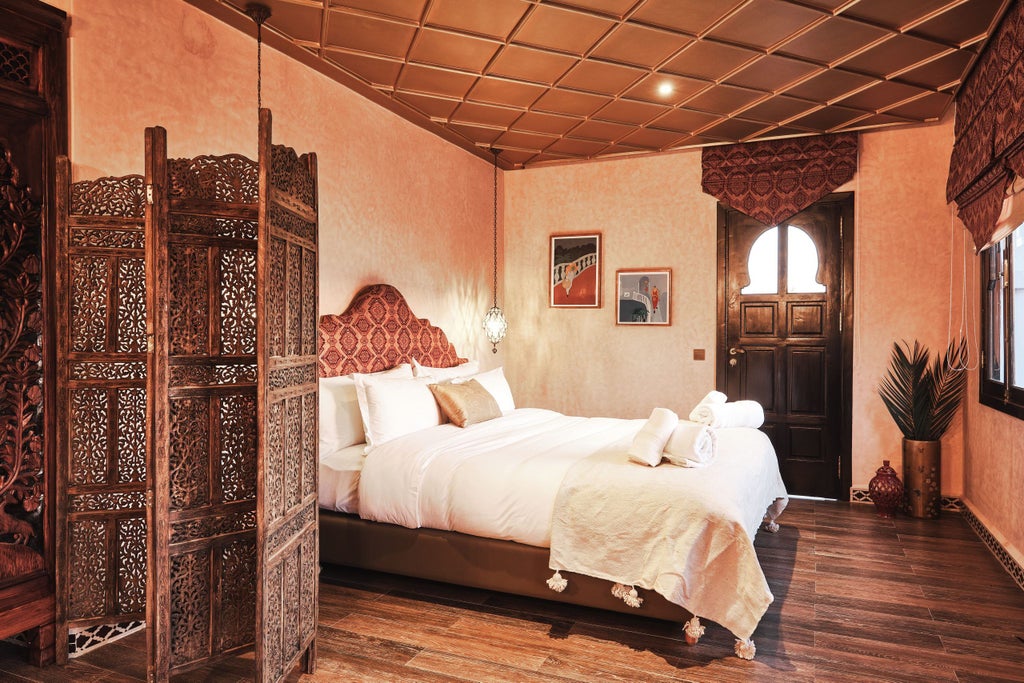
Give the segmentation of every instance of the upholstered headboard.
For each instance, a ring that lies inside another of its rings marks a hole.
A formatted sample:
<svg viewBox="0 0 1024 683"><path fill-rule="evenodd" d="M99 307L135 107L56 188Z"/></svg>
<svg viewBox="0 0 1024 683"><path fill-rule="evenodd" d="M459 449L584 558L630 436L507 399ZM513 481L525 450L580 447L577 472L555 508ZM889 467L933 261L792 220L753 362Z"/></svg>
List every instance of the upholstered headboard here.
<svg viewBox="0 0 1024 683"><path fill-rule="evenodd" d="M321 377L332 377L357 372L378 372L415 359L422 364L434 367L450 367L467 361L460 357L441 329L430 324L428 320L415 318L402 294L390 284L368 285L358 292L344 313L323 315L319 322L319 373Z"/></svg>

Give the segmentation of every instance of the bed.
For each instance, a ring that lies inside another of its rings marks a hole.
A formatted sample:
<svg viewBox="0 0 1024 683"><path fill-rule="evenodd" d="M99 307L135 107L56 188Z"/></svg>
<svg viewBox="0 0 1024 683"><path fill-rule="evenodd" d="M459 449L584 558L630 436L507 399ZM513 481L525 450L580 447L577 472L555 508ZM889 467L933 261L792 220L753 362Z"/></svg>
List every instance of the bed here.
<svg viewBox="0 0 1024 683"><path fill-rule="evenodd" d="M442 330L415 316L396 288L382 284L362 288L344 313L320 318L320 562L375 570L652 617L684 623L687 642L696 642L703 630L699 617L720 623L736 635L738 656L753 657L752 633L772 597L753 550L753 538L763 520L772 528L787 499L771 444L760 430L745 428L716 430L717 456L707 468L647 467L628 461L624 455L646 421L565 416L545 409L517 408L500 368L484 371L459 356ZM462 428L446 419L446 391L484 399L459 405L451 417L456 423L482 409L488 418Z"/></svg>

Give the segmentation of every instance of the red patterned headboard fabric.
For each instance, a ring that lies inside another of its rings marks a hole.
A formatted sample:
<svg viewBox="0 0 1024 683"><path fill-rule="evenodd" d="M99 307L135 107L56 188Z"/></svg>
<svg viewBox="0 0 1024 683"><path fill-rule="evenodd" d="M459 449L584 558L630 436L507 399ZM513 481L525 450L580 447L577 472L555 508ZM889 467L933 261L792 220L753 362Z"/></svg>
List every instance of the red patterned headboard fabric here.
<svg viewBox="0 0 1024 683"><path fill-rule="evenodd" d="M430 324L428 320L415 318L402 294L390 284L368 285L358 292L345 312L339 315L331 314L321 316L319 323L319 373L321 377L334 377L356 372L367 373L385 370L414 358L421 364L433 367L450 367L467 361L460 357L441 329Z"/></svg>

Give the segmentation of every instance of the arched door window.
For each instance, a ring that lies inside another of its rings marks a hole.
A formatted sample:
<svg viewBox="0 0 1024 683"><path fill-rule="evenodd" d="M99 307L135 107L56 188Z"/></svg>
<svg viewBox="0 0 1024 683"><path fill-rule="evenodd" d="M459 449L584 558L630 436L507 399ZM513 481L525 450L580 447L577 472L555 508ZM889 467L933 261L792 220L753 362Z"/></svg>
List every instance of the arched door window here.
<svg viewBox="0 0 1024 683"><path fill-rule="evenodd" d="M785 236L785 245L780 245L780 235L778 227L772 227L761 234L753 243L748 256L747 269L750 280L749 284L741 289L741 294L777 294L779 290L781 248L785 248L787 257L786 289L787 293L820 293L826 291L826 287L817 281L817 274L819 266L819 255L816 245L807 232L796 226L788 225Z"/></svg>

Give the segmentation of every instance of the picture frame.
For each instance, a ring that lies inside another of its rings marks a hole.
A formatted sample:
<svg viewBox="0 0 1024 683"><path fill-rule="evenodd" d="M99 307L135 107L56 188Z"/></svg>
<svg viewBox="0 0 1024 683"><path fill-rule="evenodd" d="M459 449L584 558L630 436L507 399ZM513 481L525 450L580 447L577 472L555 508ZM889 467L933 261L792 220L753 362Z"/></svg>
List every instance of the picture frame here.
<svg viewBox="0 0 1024 683"><path fill-rule="evenodd" d="M591 233L559 233L550 235L549 270L548 284L549 294L549 308L600 308L602 304L601 293L601 285L603 269L601 243L602 235L598 232Z"/></svg>
<svg viewBox="0 0 1024 683"><path fill-rule="evenodd" d="M617 325L663 326L671 325L671 308L672 302L671 279L671 268L620 269L616 271L616 299L615 312Z"/></svg>

